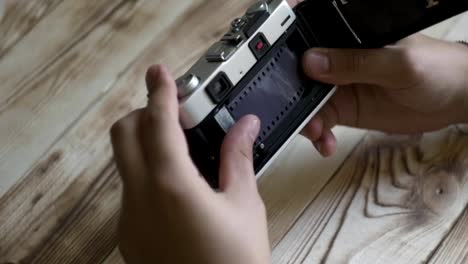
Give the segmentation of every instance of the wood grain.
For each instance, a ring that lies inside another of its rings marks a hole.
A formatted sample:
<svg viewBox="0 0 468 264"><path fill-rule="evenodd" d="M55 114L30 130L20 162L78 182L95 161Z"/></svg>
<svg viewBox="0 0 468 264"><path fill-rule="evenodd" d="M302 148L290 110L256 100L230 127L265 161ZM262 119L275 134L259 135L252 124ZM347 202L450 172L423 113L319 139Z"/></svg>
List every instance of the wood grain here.
<svg viewBox="0 0 468 264"><path fill-rule="evenodd" d="M23 32L0 61L0 176L4 190L17 181L0 200L0 263L124 263L118 251L116 228L120 203L120 183L113 163L108 132L114 121L146 103L144 75L148 65L164 62L177 75L187 68L210 44L224 33L231 19L242 13L251 1L178 0L170 1L129 0L111 1L17 1L23 4L38 5L43 2L51 6L25 30L17 22L15 32ZM420 138L391 138L381 135L369 135L352 154L348 155L362 139L364 131L340 127L335 130L340 142L339 154L330 159L320 158L307 140L298 137L260 182L261 193L268 209L270 234L276 263L303 262L315 263L319 261L337 263L347 260L358 262L384 262L394 255L391 262L412 263L431 259L436 263L453 253L453 261L464 261L466 252L458 241L466 233L464 217L455 222L466 204L464 179L466 138L450 130ZM456 18L427 31L441 37L452 27L463 29Z"/></svg>
<svg viewBox="0 0 468 264"><path fill-rule="evenodd" d="M434 254L430 259L429 264L444 264L442 263L461 264L468 263L468 240L466 239L468 236L468 208L465 208L464 214L460 218L452 229L450 233L439 246L437 250Z"/></svg>
<svg viewBox="0 0 468 264"><path fill-rule="evenodd" d="M152 54L145 54L145 61L139 66L133 67L129 74L122 77L124 81L115 92L99 102L96 108L86 109L88 114L65 134L58 142L53 145L33 167L28 173L24 181L20 183L0 200L0 256L0 263L6 258L10 260L23 259L34 248L41 244L53 230L57 229L61 219L71 211L82 198L91 184L107 164L111 157L108 134L109 127L118 118L144 102L146 92L138 87L144 87L144 72L153 59ZM164 31L173 21L173 17L168 16L166 20L159 18L158 28L153 25L152 31ZM190 6L181 4L178 12L184 13ZM165 9L162 4L159 11L174 14L178 13ZM67 117L64 112L62 118Z"/></svg>
<svg viewBox="0 0 468 264"><path fill-rule="evenodd" d="M50 233L49 237L22 261L28 263L101 263L115 247L117 243L117 235L115 231L117 227L120 199L121 188L120 179L117 177L115 165L109 162L109 166L105 168L99 176L90 185L88 189L84 190L85 196L79 200L75 207L71 208L69 214L63 216L59 221L59 225ZM73 185L71 185L65 192L72 191ZM60 197L57 202L61 201Z"/></svg>
<svg viewBox="0 0 468 264"><path fill-rule="evenodd" d="M140 1L125 1L115 7L113 3L106 5L105 1L99 1L98 7L102 5L113 8L109 11L99 9L90 9L80 1L68 1L80 6L74 9L70 8L69 12L77 12L65 17L81 17L80 13L108 13L104 18L100 15L95 16L101 20L87 35L72 47L68 47L65 53L42 69L26 76L19 74L21 79L19 83L10 79L17 79L16 75L11 73L12 68L21 73L21 68L14 58L14 52L9 53L12 61L6 58L0 62L0 73L3 84L0 88L0 93L7 95L0 105L0 168L0 173L4 178L3 190L0 190L0 195L17 180L26 173L30 167L50 146L60 136L94 104L106 94L119 76L133 63L135 59L151 41L156 36L163 33L172 22L192 5L198 5L201 1L162 2L138 0ZM61 18L50 19L52 15L42 21L46 24L56 24ZM48 27L38 30L37 34L47 35ZM172 14L162 21L161 16L166 13ZM85 24L94 24L94 20L90 19ZM30 49L28 44L23 51ZM59 31L68 32L67 28ZM21 163L15 162L22 159ZM27 63L29 59L22 62Z"/></svg>
<svg viewBox="0 0 468 264"><path fill-rule="evenodd" d="M468 203L468 186L465 184L468 176L468 137L451 130L447 130L420 138L390 137L379 135L368 135L365 140L334 177L311 203L291 230L274 250L274 263L418 263L426 261L437 247L439 243L448 233Z"/></svg>
<svg viewBox="0 0 468 264"><path fill-rule="evenodd" d="M54 133L53 124L48 122L48 118L53 117L48 115L41 119L41 109L47 108L48 104L44 98L54 101L60 101L61 96L53 97L64 90L77 88L69 86L68 80L82 73L72 62L79 59L80 55L76 52L63 56L67 51L94 28L109 12L115 8L114 2L109 4L104 1L99 2L104 4L91 5L88 1L66 1L38 25L8 54L0 62L0 79L2 83L0 87L0 119L5 120L0 127L0 174L4 177L0 189L0 196L29 169L31 164L35 162L57 137L59 131ZM71 120L64 111L63 115L57 123L66 125L57 127L61 134ZM40 132L48 134L48 127L52 128L49 135L43 136L41 140ZM59 109L49 109L58 115L63 110ZM54 62L58 63L52 70L46 71ZM38 46L33 50L30 43L34 43ZM71 74L69 69L74 67L75 74ZM69 99L63 96L64 103L68 103ZM13 162L21 158L23 163ZM81 88L85 88L88 83L84 82ZM35 120L42 120L34 126ZM14 15L12 9L9 14ZM80 114L79 111L73 114ZM66 105L61 107L66 109ZM41 124L46 126L41 128ZM33 98L37 96L37 100Z"/></svg>
<svg viewBox="0 0 468 264"><path fill-rule="evenodd" d="M1 0L0 7L0 61L7 52L27 35L36 25L62 2L62 0L40 0L38 1L22 0L9 1Z"/></svg>
<svg viewBox="0 0 468 264"><path fill-rule="evenodd" d="M335 173L348 156L349 154L361 140L365 133L365 131L341 127L337 127L334 132L339 142L337 154L330 158L324 159L315 151L311 143L307 140L301 137L297 138L295 142L280 156L277 163L259 183L260 193L266 205L268 217L270 241L273 247L278 244L294 223L302 214L308 205L317 195Z"/></svg>
<svg viewBox="0 0 468 264"><path fill-rule="evenodd" d="M0 80L2 80L2 85L0 88L3 96L0 101L0 113L26 93L30 91L25 83L33 79L40 77L42 71L55 61L62 57L71 48L88 35L100 23L121 4L121 1L101 1L96 5L86 1L80 1L79 3L72 1L66 1L60 5L48 16L36 25L32 25L29 33L21 42L17 43L12 51L0 61ZM23 5L18 6L17 10L9 10L9 15L13 17L21 16L21 14L16 14L15 11L20 12L19 10L27 9L25 2ZM33 42L36 46L33 50L31 46ZM30 4L37 1L27 1ZM8 24L2 23L2 27ZM22 23L25 21L20 21L17 23Z"/></svg>
<svg viewBox="0 0 468 264"><path fill-rule="evenodd" d="M139 57L138 62L124 73L110 91L53 145L30 171L23 181L10 190L0 201L0 240L2 244L0 251L0 261L17 261L33 259L42 259L41 255L47 252L47 259L62 259L63 254L75 254L79 256L79 251L66 252L37 249L53 235L55 230L64 229L62 219L71 214L81 201L86 200L87 191L108 164L108 160L112 157L110 149L108 133L110 127L116 120L132 110L143 105L146 98L146 92L144 88L144 74L148 66L157 60L174 68L182 69L195 59L215 38L219 38L228 23L222 18L208 21L204 19L215 10L229 7L227 15L233 15L245 9L247 3L210 1L210 4L199 5L204 2L194 2L179 12L193 11L186 13L186 19L171 21L174 12L166 12L172 16L165 22L171 25L153 41L148 49ZM110 204L101 211L93 212L104 217L112 218L119 204ZM84 246L89 238L87 232L78 237ZM185 61L180 59L180 50L186 50ZM99 241L115 241L110 237L101 237ZM198 26L193 27L193 21L206 21ZM86 222L99 216L85 216ZM204 33L205 28L211 28L210 34ZM199 49L188 48L194 43ZM101 202L97 198L92 201L97 204ZM61 242L67 241L66 235ZM67 222L66 226L75 224ZM160 18L159 23L164 23Z"/></svg>

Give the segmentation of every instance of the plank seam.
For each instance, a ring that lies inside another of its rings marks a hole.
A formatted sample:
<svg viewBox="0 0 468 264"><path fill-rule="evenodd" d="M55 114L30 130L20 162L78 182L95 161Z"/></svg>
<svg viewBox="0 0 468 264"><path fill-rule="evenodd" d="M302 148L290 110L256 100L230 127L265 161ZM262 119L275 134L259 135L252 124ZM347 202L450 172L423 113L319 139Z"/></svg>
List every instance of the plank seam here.
<svg viewBox="0 0 468 264"><path fill-rule="evenodd" d="M313 198L308 202L304 208L291 223L288 228L286 232L281 236L279 237L278 241L282 241L284 238L291 230L301 218L307 210L311 205L330 183L336 176L341 170L344 166L348 158L352 156L358 149L364 141L365 137L363 137L350 152L345 158L343 162L336 169L332 175L317 193L314 198ZM275 244L272 250L273 250L278 246L279 242Z"/></svg>
<svg viewBox="0 0 468 264"><path fill-rule="evenodd" d="M29 83L34 80L39 72L44 72L51 67L56 63L79 43L85 39L101 25L106 21L120 9L126 4L125 1L122 1L114 7L111 11L99 20L87 30L67 45L54 57L42 66L38 67L29 75L30 77L24 80L22 84L18 86L14 93L5 99L5 103L2 105L0 105L0 115L2 115L11 104L13 104L22 98L29 90L25 88L27 88ZM31 89L34 89L33 86Z"/></svg>
<svg viewBox="0 0 468 264"><path fill-rule="evenodd" d="M439 252L444 244L448 239L450 235L454 229L460 222L461 221L464 214L464 212L468 210L468 204L467 204L464 209L464 211L463 209L455 222L454 220L454 222L450 228L446 233L438 244L432 251L429 255L425 262L426 263L430 263L433 259L435 256L437 252Z"/></svg>

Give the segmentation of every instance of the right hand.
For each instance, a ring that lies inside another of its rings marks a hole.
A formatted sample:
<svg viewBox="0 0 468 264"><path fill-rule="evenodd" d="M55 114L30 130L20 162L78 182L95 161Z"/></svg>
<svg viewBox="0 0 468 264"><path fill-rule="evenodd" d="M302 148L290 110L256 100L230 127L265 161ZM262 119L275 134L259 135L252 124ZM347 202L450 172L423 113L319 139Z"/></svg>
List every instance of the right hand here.
<svg viewBox="0 0 468 264"><path fill-rule="evenodd" d="M303 134L311 140L323 156L330 156L336 150L336 140L331 130L335 125L341 125L382 131L390 133L409 134L419 133L441 129L452 124L468 122L468 48L460 44L433 39L422 35L415 35L404 40L393 46L371 50L319 49L312 49L305 54L303 63L306 74L314 79L340 86L337 93L304 130Z"/></svg>
<svg viewBox="0 0 468 264"><path fill-rule="evenodd" d="M147 107L133 112L116 123L111 130L113 150L116 162L123 184L123 194L121 215L119 227L119 247L127 263L221 263L225 264L234 263L270 263L270 251L265 206L258 192L255 174L253 168L252 147L260 128L260 120L253 116L245 116L231 128L225 139L221 149L220 178L219 190L215 192L200 175L190 156L187 144L179 119L176 83L165 67L157 66L148 69L147 80L149 98Z"/></svg>

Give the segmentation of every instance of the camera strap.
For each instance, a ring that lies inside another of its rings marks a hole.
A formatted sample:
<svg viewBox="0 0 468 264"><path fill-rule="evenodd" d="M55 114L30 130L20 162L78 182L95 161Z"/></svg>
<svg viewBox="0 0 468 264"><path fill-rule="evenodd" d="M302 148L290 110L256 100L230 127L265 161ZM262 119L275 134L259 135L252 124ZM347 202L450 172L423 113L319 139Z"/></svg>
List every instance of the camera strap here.
<svg viewBox="0 0 468 264"><path fill-rule="evenodd" d="M387 0L383 1L369 0L308 0L297 5L295 9L298 19L299 26L307 37L315 40L320 46L334 48L377 48L394 43L406 37L468 10L468 0Z"/></svg>

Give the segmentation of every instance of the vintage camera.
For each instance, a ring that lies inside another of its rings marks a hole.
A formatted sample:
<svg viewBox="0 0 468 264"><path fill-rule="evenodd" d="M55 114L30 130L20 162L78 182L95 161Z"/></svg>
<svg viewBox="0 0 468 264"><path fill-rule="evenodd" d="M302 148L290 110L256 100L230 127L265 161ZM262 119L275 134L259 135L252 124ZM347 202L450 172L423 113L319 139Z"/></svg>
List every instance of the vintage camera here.
<svg viewBox="0 0 468 264"><path fill-rule="evenodd" d="M201 173L213 188L218 188L219 155L222 142L229 129L240 119L249 113L259 117L261 121L261 130L253 149L255 172L259 178L279 154L331 97L336 89L333 85L318 82L305 77L301 67L301 58L305 51L313 47L363 48L382 47L456 14L466 10L468 5L466 0L442 0L430 7L425 0L376 1L372 0L312 0L301 3L293 11L285 0L259 1L252 5L243 16L232 21L231 27L221 40L213 44L203 56L177 82L180 105L180 118L189 145L191 157Z"/></svg>

